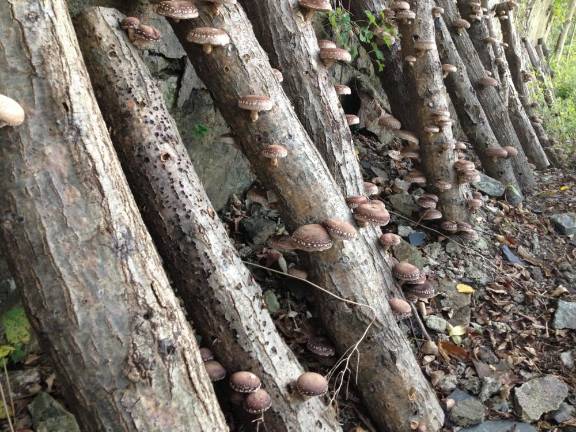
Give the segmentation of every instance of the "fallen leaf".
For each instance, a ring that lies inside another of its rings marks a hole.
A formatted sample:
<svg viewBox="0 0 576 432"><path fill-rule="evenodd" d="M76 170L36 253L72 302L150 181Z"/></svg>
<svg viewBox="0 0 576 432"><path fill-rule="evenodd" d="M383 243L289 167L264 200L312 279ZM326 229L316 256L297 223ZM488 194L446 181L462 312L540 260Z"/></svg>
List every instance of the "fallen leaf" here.
<svg viewBox="0 0 576 432"><path fill-rule="evenodd" d="M456 326L449 326L448 331L449 336L462 336L466 334L466 329L464 326L458 325Z"/></svg>
<svg viewBox="0 0 576 432"><path fill-rule="evenodd" d="M464 284L457 284L457 290L459 293L468 294L473 294L475 291L476 290L472 287L468 285Z"/></svg>
<svg viewBox="0 0 576 432"><path fill-rule="evenodd" d="M467 350L448 341L441 341L438 343L440 352L451 357L453 357L463 361L468 360L470 355Z"/></svg>

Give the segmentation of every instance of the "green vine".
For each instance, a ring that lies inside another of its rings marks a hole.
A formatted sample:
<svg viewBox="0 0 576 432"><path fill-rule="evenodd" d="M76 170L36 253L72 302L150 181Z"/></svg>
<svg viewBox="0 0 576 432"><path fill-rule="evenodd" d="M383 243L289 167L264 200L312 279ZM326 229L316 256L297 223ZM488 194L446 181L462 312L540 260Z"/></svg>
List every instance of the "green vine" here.
<svg viewBox="0 0 576 432"><path fill-rule="evenodd" d="M366 21L357 22L352 20L350 12L342 7L338 7L328 14L328 20L336 43L350 52L353 58L356 58L358 54L358 46L356 45L354 35L365 46L370 48L369 53L373 58L375 64L380 72L384 69L384 54L380 47L384 44L389 47L393 44L397 36L397 28L388 20L383 11L376 15L369 11L365 11Z"/></svg>

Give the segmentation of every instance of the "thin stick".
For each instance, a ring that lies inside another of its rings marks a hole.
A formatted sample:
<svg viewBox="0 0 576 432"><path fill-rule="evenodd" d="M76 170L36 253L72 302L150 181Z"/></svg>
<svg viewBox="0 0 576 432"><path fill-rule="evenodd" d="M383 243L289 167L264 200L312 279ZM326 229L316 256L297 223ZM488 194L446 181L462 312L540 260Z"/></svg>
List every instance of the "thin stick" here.
<svg viewBox="0 0 576 432"><path fill-rule="evenodd" d="M413 311L413 315L414 315L424 336L428 341L432 341L432 339L427 331L423 322L420 317L419 313L414 303L415 302L409 302L410 305Z"/></svg>
<svg viewBox="0 0 576 432"><path fill-rule="evenodd" d="M14 401L12 395L12 391L10 381L8 374L6 364L8 363L5 361L3 361L4 374L5 374L7 386L9 400L11 405L13 415L15 416L16 410L15 412L15 408Z"/></svg>
<svg viewBox="0 0 576 432"><path fill-rule="evenodd" d="M11 432L15 432L12 422L11 417L9 412L10 408L7 403L2 383L0 383L0 392L4 408L6 412L6 417L8 421L9 427ZM3 359L4 363L5 365L5 359ZM13 414L15 414L14 411Z"/></svg>

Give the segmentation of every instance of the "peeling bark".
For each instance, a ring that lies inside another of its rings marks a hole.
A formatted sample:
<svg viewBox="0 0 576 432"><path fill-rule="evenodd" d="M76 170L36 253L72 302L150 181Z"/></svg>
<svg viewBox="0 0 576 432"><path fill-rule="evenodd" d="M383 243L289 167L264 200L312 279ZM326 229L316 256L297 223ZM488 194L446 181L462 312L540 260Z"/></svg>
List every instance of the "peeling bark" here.
<svg viewBox="0 0 576 432"><path fill-rule="evenodd" d="M317 398L306 401L289 392L289 386L304 370L277 331L269 314L264 307L261 289L242 262L211 205L191 162L175 124L164 103L161 93L135 49L117 26L124 16L114 10L99 8L83 11L77 22L78 36L102 111L112 132L112 138L146 222L150 229L179 294L183 296L188 313L206 342L230 373L240 370L248 370L259 376L273 400L272 408L263 415L267 428L276 431L341 431L333 412Z"/></svg>
<svg viewBox="0 0 576 432"><path fill-rule="evenodd" d="M27 114L26 122L18 128L0 129L0 229L7 257L22 292L30 320L66 388L64 394L85 430L102 432L149 431L222 431L227 430L210 382L203 368L193 333L171 289L158 255L144 226L123 175L91 89L64 0L6 1L0 3L0 93L10 95L22 104Z"/></svg>
<svg viewBox="0 0 576 432"><path fill-rule="evenodd" d="M200 77L211 91L217 106L231 127L257 175L278 196L280 210L290 230L308 223L320 223L331 217L351 221L350 213L336 183L311 140L300 123L280 85L274 76L266 55L257 42L245 13L239 5L227 5L220 8L220 16L211 16L203 7L199 19L172 24ZM443 420L443 413L431 388L423 376L406 339L396 324L385 296L387 280L378 271L362 237L352 241L337 242L329 251L309 254L313 280L334 293L363 304L369 303L376 312L376 321L360 347L358 385L370 413L381 428L402 432L408 430L411 421L419 421L427 425L429 430L438 430ZM352 307L327 295L319 294L319 313L326 328L342 353L358 341L372 318L372 312L365 307ZM232 41L227 48L217 48L209 55L204 54L199 46L186 42L186 36L190 30L200 26L216 27L227 31ZM238 98L249 94L264 94L274 101L273 110L262 113L257 122L251 122L247 112L238 109ZM287 147L288 155L275 168L259 154L267 143L277 143Z"/></svg>
<svg viewBox="0 0 576 432"><path fill-rule="evenodd" d="M441 61L456 66L459 71L449 74L445 79L446 87L455 106L462 126L477 155L478 155L487 174L501 181L507 187L506 198L513 204L519 204L522 200L520 189L515 177L510 160L506 159L496 159L486 155L486 149L501 147L491 128L487 117L482 106L478 100L474 87L469 78L465 66L460 57L447 27L442 18L436 18L436 40Z"/></svg>

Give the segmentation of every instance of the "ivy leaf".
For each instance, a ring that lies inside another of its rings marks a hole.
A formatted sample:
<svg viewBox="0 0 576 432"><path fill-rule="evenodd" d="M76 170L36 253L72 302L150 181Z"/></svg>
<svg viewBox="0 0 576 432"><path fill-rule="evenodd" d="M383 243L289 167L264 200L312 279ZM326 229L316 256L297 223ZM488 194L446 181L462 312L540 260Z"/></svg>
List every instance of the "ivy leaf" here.
<svg viewBox="0 0 576 432"><path fill-rule="evenodd" d="M367 15L368 20L371 25L377 26L377 20L376 18L370 11L366 10L365 13L366 17Z"/></svg>

